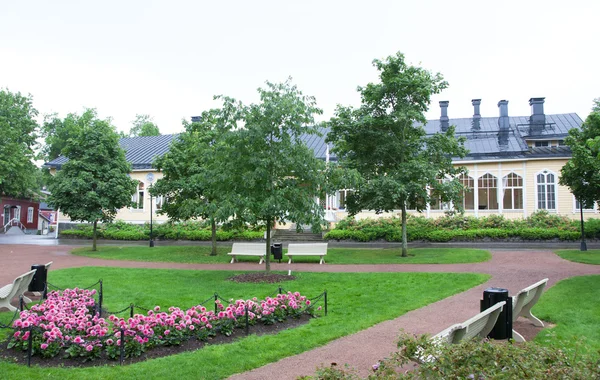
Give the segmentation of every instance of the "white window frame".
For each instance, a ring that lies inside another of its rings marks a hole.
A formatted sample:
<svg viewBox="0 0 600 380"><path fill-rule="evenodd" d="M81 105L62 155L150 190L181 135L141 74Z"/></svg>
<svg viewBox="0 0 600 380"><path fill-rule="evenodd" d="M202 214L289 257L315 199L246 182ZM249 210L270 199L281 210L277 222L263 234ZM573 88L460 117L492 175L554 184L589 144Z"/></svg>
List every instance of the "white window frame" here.
<svg viewBox="0 0 600 380"><path fill-rule="evenodd" d="M478 179L471 176L467 174L463 174L457 178L461 183L464 187L463 177L466 179L467 183L472 182L474 186L470 187L473 199L473 209L469 208L469 209L465 207L466 203L465 201L466 195L469 191L467 190L463 190L463 196L461 201L463 205L463 211L475 211L478 207L478 199L476 199L478 182Z"/></svg>
<svg viewBox="0 0 600 380"><path fill-rule="evenodd" d="M141 181L138 181L138 185L134 194L132 197L132 201L135 205L136 206L130 208L131 211L138 212L143 212L145 209L145 205L146 187L145 183ZM140 195L142 199L141 208L139 207L140 201ZM144 187L140 190L140 185Z"/></svg>
<svg viewBox="0 0 600 380"><path fill-rule="evenodd" d="M534 183L535 181L535 209L537 210L558 211L558 177L556 173L548 169L543 169L535 174ZM548 187L553 185L554 193L554 208L548 207L549 200L548 195ZM540 197L539 186L545 186L545 207L540 207ZM546 182L542 183L538 183L538 177L542 174L545 178ZM554 179L552 183L548 182L547 177L550 175L552 175Z"/></svg>
<svg viewBox="0 0 600 380"><path fill-rule="evenodd" d="M15 219L19 221L20 223L21 215L21 206L17 206L14 210L13 215L13 219Z"/></svg>
<svg viewBox="0 0 600 380"><path fill-rule="evenodd" d="M583 209L583 212L586 213L598 213L598 205L595 201L592 207L592 208L587 209ZM573 213L580 213L580 209L577 207L579 202L578 202L577 198L573 195Z"/></svg>
<svg viewBox="0 0 600 380"><path fill-rule="evenodd" d="M34 209L33 207L28 207L27 216L27 223L33 223L33 219Z"/></svg>
<svg viewBox="0 0 600 380"><path fill-rule="evenodd" d="M521 208L514 208L515 202L515 196L514 189L521 189L521 203L524 207L525 204L525 192L524 187L525 179L519 174L513 171L511 171L502 177L502 192L501 199L503 210L518 211L522 211L523 207ZM516 176L520 178L521 182L521 186L508 186L508 178L511 174ZM508 208L504 207L504 198L508 190L511 194L512 204L512 208Z"/></svg>
<svg viewBox="0 0 600 380"><path fill-rule="evenodd" d="M500 210L500 201L498 196L499 186L499 178L495 175L489 172L484 173L484 174L477 178L478 199L477 200L478 210L486 210L496 211ZM487 204L487 208L481 209L481 203L479 202L479 198L482 194L481 190L487 190L487 198L486 200ZM495 181L495 187L489 187L479 186L479 181L487 181ZM495 192L496 196L496 203L495 208L490 208L490 195Z"/></svg>

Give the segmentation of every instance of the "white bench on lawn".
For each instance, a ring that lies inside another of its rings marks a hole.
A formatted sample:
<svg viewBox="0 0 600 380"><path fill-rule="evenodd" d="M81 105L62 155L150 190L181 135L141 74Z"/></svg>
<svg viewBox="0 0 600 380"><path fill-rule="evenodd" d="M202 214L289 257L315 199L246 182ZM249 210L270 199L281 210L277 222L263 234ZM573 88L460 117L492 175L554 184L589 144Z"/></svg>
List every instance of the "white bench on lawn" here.
<svg viewBox="0 0 600 380"><path fill-rule="evenodd" d="M463 340L468 340L477 337L481 339L486 338L496 324L499 315L503 309L506 302L502 301L481 312L464 322L457 324L451 326L432 337L433 340L440 343L445 343L456 344Z"/></svg>
<svg viewBox="0 0 600 380"><path fill-rule="evenodd" d="M520 291L517 295L512 297L512 306L513 310L512 315L513 323L521 316L529 319L535 326L544 327L543 322L533 315L531 312L532 307L538 302L547 283L548 277ZM513 335L513 339L517 342L523 342L525 341L524 337L513 329L512 333Z"/></svg>
<svg viewBox="0 0 600 380"><path fill-rule="evenodd" d="M237 258L239 256L256 256L260 257L259 265L263 263L265 259L266 249L266 243L233 243L232 247L232 251L227 254L232 256L231 263L238 261Z"/></svg>
<svg viewBox="0 0 600 380"><path fill-rule="evenodd" d="M320 260L319 264L324 264L324 257L327 253L327 249L328 243L304 243L300 244L294 243L289 243L286 255L289 259L288 264L291 264L294 256L320 256Z"/></svg>
<svg viewBox="0 0 600 380"><path fill-rule="evenodd" d="M11 311L15 311L17 307L15 307L10 304L11 300L15 297L22 296L25 303L31 302L31 300L22 294L27 290L30 283L36 271L32 270L16 278L12 283L0 288L0 308L6 308Z"/></svg>

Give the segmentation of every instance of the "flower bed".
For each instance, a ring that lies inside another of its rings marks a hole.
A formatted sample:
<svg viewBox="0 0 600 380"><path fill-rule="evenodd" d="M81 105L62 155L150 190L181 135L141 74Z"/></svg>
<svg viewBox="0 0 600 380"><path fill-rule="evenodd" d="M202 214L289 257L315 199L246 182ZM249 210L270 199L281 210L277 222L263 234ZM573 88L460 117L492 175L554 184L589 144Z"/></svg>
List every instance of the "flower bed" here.
<svg viewBox="0 0 600 380"><path fill-rule="evenodd" d="M130 318L122 318L114 315L104 318L95 313L95 290L84 290L75 288L51 292L42 304L32 306L30 310L22 311L17 319L13 322L14 334L7 347L11 349L27 350L31 340L32 354L50 358L64 352L70 358L81 358L85 361L99 358L104 355L110 359L119 359L122 355L129 358L139 356L152 347L179 345L191 339L205 340L219 333L229 337L236 329L246 327L246 318L251 326L258 323L269 325L312 311L311 301L297 292L290 292L263 299L238 300L225 305L220 300L215 301L215 310L209 310L201 304L185 310L173 306L162 312L158 306L144 314L137 314Z"/></svg>

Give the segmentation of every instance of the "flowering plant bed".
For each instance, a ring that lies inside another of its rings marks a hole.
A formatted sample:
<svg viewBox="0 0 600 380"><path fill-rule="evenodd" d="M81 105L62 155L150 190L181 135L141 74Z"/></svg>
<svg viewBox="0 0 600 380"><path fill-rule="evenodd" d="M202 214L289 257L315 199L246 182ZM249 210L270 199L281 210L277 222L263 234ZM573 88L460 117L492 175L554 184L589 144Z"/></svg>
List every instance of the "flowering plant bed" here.
<svg viewBox="0 0 600 380"><path fill-rule="evenodd" d="M312 314L312 302L297 292L289 292L261 300L255 299L231 301L227 306L217 299L214 310L209 310L201 304L184 310L174 306L163 312L158 306L144 314L136 314L127 319L112 315L105 318L95 311L95 290L84 290L75 288L51 292L43 303L21 312L13 324L14 334L4 346L4 354L18 359L31 348L31 356L38 356L54 363L59 356L70 359L71 364L79 365L84 362L103 364L108 360L118 360L130 362L135 358L145 358L167 355L182 351L179 347L186 349L196 349L209 342L224 342L238 330L248 327L249 332L261 334L279 330L284 327L306 322ZM56 364L65 365L62 359Z"/></svg>

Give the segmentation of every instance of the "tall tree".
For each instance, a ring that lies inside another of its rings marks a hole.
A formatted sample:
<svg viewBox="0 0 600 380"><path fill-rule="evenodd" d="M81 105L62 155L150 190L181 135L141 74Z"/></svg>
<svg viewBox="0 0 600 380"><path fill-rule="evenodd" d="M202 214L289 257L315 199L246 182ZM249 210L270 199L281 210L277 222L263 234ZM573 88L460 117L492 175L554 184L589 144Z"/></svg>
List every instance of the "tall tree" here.
<svg viewBox="0 0 600 380"><path fill-rule="evenodd" d="M7 195L15 197L31 197L36 189L37 169L33 162L36 157L35 151L38 125L35 119L39 112L34 108L31 95L23 96L20 92L14 93L4 89L0 89L0 138L2 142L0 146L0 195Z"/></svg>
<svg viewBox="0 0 600 380"><path fill-rule="evenodd" d="M316 158L312 150L307 147L301 139L302 135L318 134L318 128L314 126L314 116L322 112L316 105L314 97L303 95L289 80L279 84L267 82L265 88L259 88L260 102L243 107L243 127L224 136L224 146L228 147L228 158L223 167L230 175L233 188L243 206L237 213L251 223L264 223L267 229L266 254L266 271L270 271L270 258L271 230L276 220L312 225L314 229L319 229L323 220L323 211L315 200L320 193L324 180L324 162Z"/></svg>
<svg viewBox="0 0 600 380"><path fill-rule="evenodd" d="M96 251L97 229L97 222L108 222L113 220L118 210L131 204L131 199L138 182L130 179L128 174L131 170L131 165L126 161L124 151L119 145L119 138L113 126L106 120L99 120L95 110L89 108L78 119L78 133L68 140L62 152L68 159L50 183L50 192L49 203L74 220L93 223L93 251Z"/></svg>
<svg viewBox="0 0 600 380"><path fill-rule="evenodd" d="M44 157L47 161L53 160L62 155L62 151L66 147L68 140L75 137L80 133L82 126L89 122L95 116L89 112L85 112L81 115L74 113L70 113L62 120L56 113L45 115L42 129L42 133L45 138L45 144L42 150Z"/></svg>
<svg viewBox="0 0 600 380"><path fill-rule="evenodd" d="M223 161L228 159L226 152L228 147L224 146L222 137L236 128L239 112L239 107L233 99L223 98L223 107L203 112L199 122L190 123L184 122L185 131L171 145L169 152L155 160L154 166L163 173L163 177L157 181L150 190L153 195L166 197L160 213L167 214L171 220L184 220L200 218L210 220L212 233L212 246L211 255L217 255L216 234L216 224L227 220L236 213L232 197L229 173L223 170Z"/></svg>
<svg viewBox="0 0 600 380"><path fill-rule="evenodd" d="M327 141L333 143L333 150L337 155L342 167L360 173L360 180L356 182L357 189L347 198L347 209L352 216L364 209L373 210L378 213L401 209L402 227L402 256L407 256L406 211L409 205L419 211L425 209L435 196L444 202L454 200L457 205L462 187L456 178L465 169L452 166L452 157L465 157L464 140L455 138L453 126L445 132L427 135L423 127L426 122L425 114L431 101L431 96L440 92L448 86L439 73L433 74L423 68L406 64L403 54L398 53L383 60L374 60L373 64L379 72L379 82L358 88L362 102L359 108L338 106L334 116L328 124L331 128Z"/></svg>
<svg viewBox="0 0 600 380"><path fill-rule="evenodd" d="M571 191L579 202L581 208L591 207L595 201L600 203L600 144L595 143L600 140L600 102L597 98L594 102L594 107L591 114L587 117L581 129L571 129L568 136L565 140L565 144L570 147L572 154L572 158L562 167L559 183L570 188Z"/></svg>
<svg viewBox="0 0 600 380"><path fill-rule="evenodd" d="M143 115L137 114L135 119L132 123L132 126L129 133L129 137L148 136L158 136L161 134L157 125L153 121L152 117L148 115Z"/></svg>

